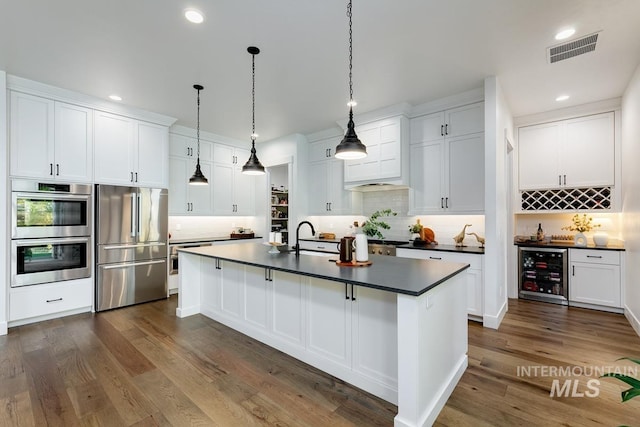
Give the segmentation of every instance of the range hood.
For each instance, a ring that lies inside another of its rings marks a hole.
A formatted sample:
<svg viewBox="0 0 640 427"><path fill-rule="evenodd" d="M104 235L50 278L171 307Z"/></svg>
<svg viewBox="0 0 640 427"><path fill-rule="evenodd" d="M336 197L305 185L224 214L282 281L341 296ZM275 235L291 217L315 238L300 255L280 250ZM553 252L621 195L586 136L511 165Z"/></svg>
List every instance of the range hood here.
<svg viewBox="0 0 640 427"><path fill-rule="evenodd" d="M351 191L364 192L385 191L394 190L409 189L409 186L403 183L396 181L383 181L379 182L372 182L363 184L355 185L345 185L345 189Z"/></svg>

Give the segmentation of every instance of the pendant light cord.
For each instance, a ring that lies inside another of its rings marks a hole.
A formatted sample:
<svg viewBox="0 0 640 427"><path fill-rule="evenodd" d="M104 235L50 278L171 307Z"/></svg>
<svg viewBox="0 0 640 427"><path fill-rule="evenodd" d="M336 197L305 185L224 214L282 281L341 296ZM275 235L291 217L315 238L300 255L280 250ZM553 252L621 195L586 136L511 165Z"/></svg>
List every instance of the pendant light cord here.
<svg viewBox="0 0 640 427"><path fill-rule="evenodd" d="M198 89L197 92L197 161L199 165L200 144L200 89Z"/></svg>
<svg viewBox="0 0 640 427"><path fill-rule="evenodd" d="M349 79L350 101L350 108L353 103L353 94L352 71L352 14L352 1L349 1L347 8L347 15L349 19Z"/></svg>
<svg viewBox="0 0 640 427"><path fill-rule="evenodd" d="M252 54L252 133L251 138L253 143L254 142L256 138L255 129L255 54Z"/></svg>

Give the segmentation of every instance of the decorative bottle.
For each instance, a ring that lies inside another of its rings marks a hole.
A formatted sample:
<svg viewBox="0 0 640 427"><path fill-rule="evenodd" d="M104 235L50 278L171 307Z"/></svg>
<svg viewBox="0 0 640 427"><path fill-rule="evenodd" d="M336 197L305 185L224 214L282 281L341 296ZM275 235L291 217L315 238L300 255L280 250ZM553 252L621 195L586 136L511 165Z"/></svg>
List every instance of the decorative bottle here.
<svg viewBox="0 0 640 427"><path fill-rule="evenodd" d="M543 241L544 239L544 232L541 226L541 223L539 223L537 231L537 235L536 236L538 241Z"/></svg>

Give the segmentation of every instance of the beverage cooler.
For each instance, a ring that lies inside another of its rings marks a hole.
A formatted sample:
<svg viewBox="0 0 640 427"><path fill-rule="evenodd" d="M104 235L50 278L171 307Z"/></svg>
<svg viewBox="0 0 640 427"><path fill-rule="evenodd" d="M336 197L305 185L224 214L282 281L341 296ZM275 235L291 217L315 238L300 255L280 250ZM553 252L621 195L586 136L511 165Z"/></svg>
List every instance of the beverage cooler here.
<svg viewBox="0 0 640 427"><path fill-rule="evenodd" d="M567 249L537 248L533 248L519 247L519 297L525 299L531 299L559 304L568 305L568 272Z"/></svg>

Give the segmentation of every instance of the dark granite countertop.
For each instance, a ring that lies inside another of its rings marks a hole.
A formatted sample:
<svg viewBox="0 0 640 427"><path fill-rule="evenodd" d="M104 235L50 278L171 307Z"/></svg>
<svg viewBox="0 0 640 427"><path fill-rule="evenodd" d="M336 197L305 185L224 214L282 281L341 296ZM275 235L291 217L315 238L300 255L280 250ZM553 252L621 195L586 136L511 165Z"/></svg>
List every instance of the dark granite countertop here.
<svg viewBox="0 0 640 427"><path fill-rule="evenodd" d="M283 251L277 254L268 254L269 247L259 243L249 243L191 248L178 250L183 252L281 271L367 287L414 296L420 295L468 268L469 264L413 259L376 255L368 255L373 265L366 267L342 267L335 265L335 256L317 256L301 254L298 258L287 251L287 246L282 247Z"/></svg>
<svg viewBox="0 0 640 427"><path fill-rule="evenodd" d="M587 249L604 250L621 251L625 251L625 248L623 246L615 245L610 244L606 246L598 246L590 244L585 247L577 246L574 245L573 242L563 243L538 242L530 241L518 242L516 241L513 245L524 247L542 248L577 249Z"/></svg>
<svg viewBox="0 0 640 427"><path fill-rule="evenodd" d="M195 238L175 239L170 239L169 242L170 245L187 244L194 243L213 242L232 241L238 240L242 241L246 240L248 241L258 239L262 239L262 236L256 236L252 238L239 239L228 237L199 237Z"/></svg>

